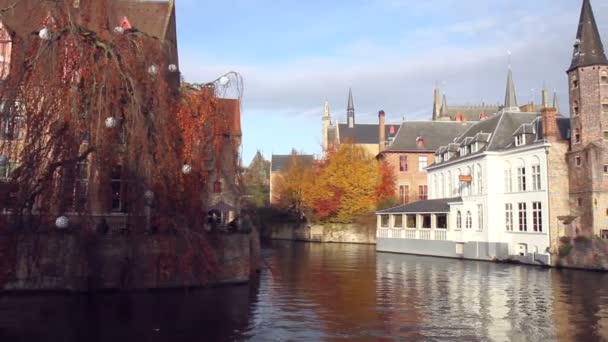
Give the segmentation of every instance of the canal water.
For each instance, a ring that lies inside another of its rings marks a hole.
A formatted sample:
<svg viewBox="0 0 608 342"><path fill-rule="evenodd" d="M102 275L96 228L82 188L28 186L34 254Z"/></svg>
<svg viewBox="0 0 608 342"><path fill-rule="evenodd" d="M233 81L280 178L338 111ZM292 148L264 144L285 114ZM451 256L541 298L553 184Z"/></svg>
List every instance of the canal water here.
<svg viewBox="0 0 608 342"><path fill-rule="evenodd" d="M194 291L153 292L86 296L46 295L0 296L0 341L271 341L378 341L608 341L608 274L548 269L532 267L391 254L376 253L373 246L274 242L264 249L264 270L254 285Z"/></svg>

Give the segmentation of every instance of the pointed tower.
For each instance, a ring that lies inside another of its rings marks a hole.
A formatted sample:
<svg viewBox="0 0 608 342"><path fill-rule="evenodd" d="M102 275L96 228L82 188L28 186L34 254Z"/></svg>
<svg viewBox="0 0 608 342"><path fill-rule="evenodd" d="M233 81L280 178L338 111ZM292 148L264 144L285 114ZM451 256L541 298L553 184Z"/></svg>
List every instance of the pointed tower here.
<svg viewBox="0 0 608 342"><path fill-rule="evenodd" d="M452 119L451 118L448 112L448 108L447 101L445 93L444 93L442 98L442 102L438 119L440 121L449 121Z"/></svg>
<svg viewBox="0 0 608 342"><path fill-rule="evenodd" d="M435 85L434 94L434 99L433 108L432 119L433 121L437 121L440 115L441 108L440 99L440 91L437 85Z"/></svg>
<svg viewBox="0 0 608 342"><path fill-rule="evenodd" d="M322 133L323 149L326 151L329 145L329 139L328 134L331 123L331 117L329 103L328 101L325 101L324 108L324 113L322 119Z"/></svg>
<svg viewBox="0 0 608 342"><path fill-rule="evenodd" d="M354 128L355 122L355 110L353 98L352 93L352 89L349 88L349 95L347 109L347 119L348 127L350 128Z"/></svg>
<svg viewBox="0 0 608 342"><path fill-rule="evenodd" d="M543 88L541 93L542 101L542 108L548 108L549 106L549 104L548 91L547 91L545 86L543 84Z"/></svg>
<svg viewBox="0 0 608 342"><path fill-rule="evenodd" d="M558 96L556 91L554 91L553 98L553 103L552 107L555 108L558 114L560 113L560 108Z"/></svg>
<svg viewBox="0 0 608 342"><path fill-rule="evenodd" d="M576 37L571 65L567 72L569 83L569 99L571 115L571 150L568 156L568 161L570 185L570 199L572 215L579 217L579 225L584 235L600 234L600 229L605 222L606 208L605 204L608 199L608 177L604 177L604 165L608 165L608 145L605 141L608 136L608 118L604 113L608 112L608 61L606 57L591 5L590 0L583 0L582 8Z"/></svg>
<svg viewBox="0 0 608 342"><path fill-rule="evenodd" d="M519 112L520 110L517 104L517 100L516 96L515 87L513 80L512 71L509 67L508 72L506 91L503 112Z"/></svg>

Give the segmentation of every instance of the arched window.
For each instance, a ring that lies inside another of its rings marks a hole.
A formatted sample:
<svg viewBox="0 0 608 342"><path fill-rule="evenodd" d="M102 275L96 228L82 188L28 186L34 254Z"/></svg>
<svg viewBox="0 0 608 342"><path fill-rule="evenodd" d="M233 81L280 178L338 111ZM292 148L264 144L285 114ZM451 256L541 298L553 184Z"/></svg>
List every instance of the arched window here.
<svg viewBox="0 0 608 342"><path fill-rule="evenodd" d="M462 196L462 187L460 179L461 174L462 174L460 169L459 168L456 172L455 179L455 183L456 187L455 191L455 195Z"/></svg>
<svg viewBox="0 0 608 342"><path fill-rule="evenodd" d="M466 216L466 228L468 229L472 229L472 215L470 211L467 211Z"/></svg>
<svg viewBox="0 0 608 342"><path fill-rule="evenodd" d="M466 182L462 182L464 190L463 193L466 196L471 194L471 182L469 181L464 181ZM468 176L472 176L472 170L470 166L465 169L465 175Z"/></svg>
<svg viewBox="0 0 608 342"><path fill-rule="evenodd" d="M0 80L6 80L10 73L11 66L12 46L12 40L11 36L9 32L2 22L0 22Z"/></svg>
<svg viewBox="0 0 608 342"><path fill-rule="evenodd" d="M517 181L518 188L516 189L520 192L524 192L528 190L527 183L525 162L523 160L519 160L517 166Z"/></svg>
<svg viewBox="0 0 608 342"><path fill-rule="evenodd" d="M461 230L462 228L462 215L460 211L457 212L456 221L456 228L457 230Z"/></svg>
<svg viewBox="0 0 608 342"><path fill-rule="evenodd" d="M448 170L447 177L446 192L447 196L445 197L452 197L453 195L453 190L454 192L452 185L452 172Z"/></svg>
<svg viewBox="0 0 608 342"><path fill-rule="evenodd" d="M579 115L579 105L578 101L575 100L573 103L573 110L572 108L573 113L575 116Z"/></svg>
<svg viewBox="0 0 608 342"><path fill-rule="evenodd" d="M533 191L537 191L542 190L541 175L541 171L540 160L536 155L533 159L533 160L531 168L532 184L532 189Z"/></svg>
<svg viewBox="0 0 608 342"><path fill-rule="evenodd" d="M475 176L477 191L478 194L483 194L484 188L483 186L482 169L480 164L477 164L476 167L476 172Z"/></svg>
<svg viewBox="0 0 608 342"><path fill-rule="evenodd" d="M510 193L513 191L512 182L513 184L512 177L512 173L511 164L507 162L506 164L505 162L504 177L504 192L506 193Z"/></svg>

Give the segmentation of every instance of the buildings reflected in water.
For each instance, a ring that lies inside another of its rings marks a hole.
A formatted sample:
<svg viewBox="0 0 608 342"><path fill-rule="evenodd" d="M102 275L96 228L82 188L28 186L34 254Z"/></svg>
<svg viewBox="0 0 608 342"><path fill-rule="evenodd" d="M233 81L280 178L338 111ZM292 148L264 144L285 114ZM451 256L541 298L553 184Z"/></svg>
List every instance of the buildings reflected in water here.
<svg viewBox="0 0 608 342"><path fill-rule="evenodd" d="M390 254L376 254L373 246L305 244L275 241L264 253L266 267L257 284L223 289L86 296L0 296L0 341L189 341L225 341L242 340L265 341L374 340L389 338L411 341L446 340L489 341L608 341L608 274L553 270L531 267Z"/></svg>

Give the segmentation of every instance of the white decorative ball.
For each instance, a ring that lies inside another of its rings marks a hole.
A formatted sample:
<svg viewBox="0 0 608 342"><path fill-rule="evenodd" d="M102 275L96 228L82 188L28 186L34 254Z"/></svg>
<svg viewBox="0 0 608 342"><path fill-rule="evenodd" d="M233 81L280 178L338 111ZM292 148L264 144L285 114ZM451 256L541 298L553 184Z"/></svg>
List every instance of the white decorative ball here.
<svg viewBox="0 0 608 342"><path fill-rule="evenodd" d="M116 119L117 118L111 117L107 117L105 121L105 126L108 128L114 128L116 127L118 123Z"/></svg>
<svg viewBox="0 0 608 342"><path fill-rule="evenodd" d="M171 65L168 65L168 70L173 73L178 71L177 65L173 64L169 64Z"/></svg>
<svg viewBox="0 0 608 342"><path fill-rule="evenodd" d="M151 202L153 201L155 196L153 191L149 190L146 190L144 194L144 198L147 202Z"/></svg>
<svg viewBox="0 0 608 342"><path fill-rule="evenodd" d="M219 80L220 85L223 86L227 86L230 82L230 78L226 76L222 76Z"/></svg>
<svg viewBox="0 0 608 342"><path fill-rule="evenodd" d="M1 155L0 156L0 167L3 167L7 165L9 160L7 156Z"/></svg>
<svg viewBox="0 0 608 342"><path fill-rule="evenodd" d="M57 218L55 222L56 227L60 229L65 229L69 227L69 218L65 216L61 216Z"/></svg>
<svg viewBox="0 0 608 342"><path fill-rule="evenodd" d="M155 76L158 72L158 67L155 65L151 65L148 69L148 73L153 76Z"/></svg>
<svg viewBox="0 0 608 342"><path fill-rule="evenodd" d="M51 32L48 28L44 28L39 31L39 38L43 40L50 40L51 38Z"/></svg>
<svg viewBox="0 0 608 342"><path fill-rule="evenodd" d="M124 29L123 27L119 26L118 26L114 28L114 32L118 34L123 34L125 30Z"/></svg>
<svg viewBox="0 0 608 342"><path fill-rule="evenodd" d="M182 173L187 175L191 173L192 171L192 166L188 164L184 164L186 165L183 165L182 169Z"/></svg>

